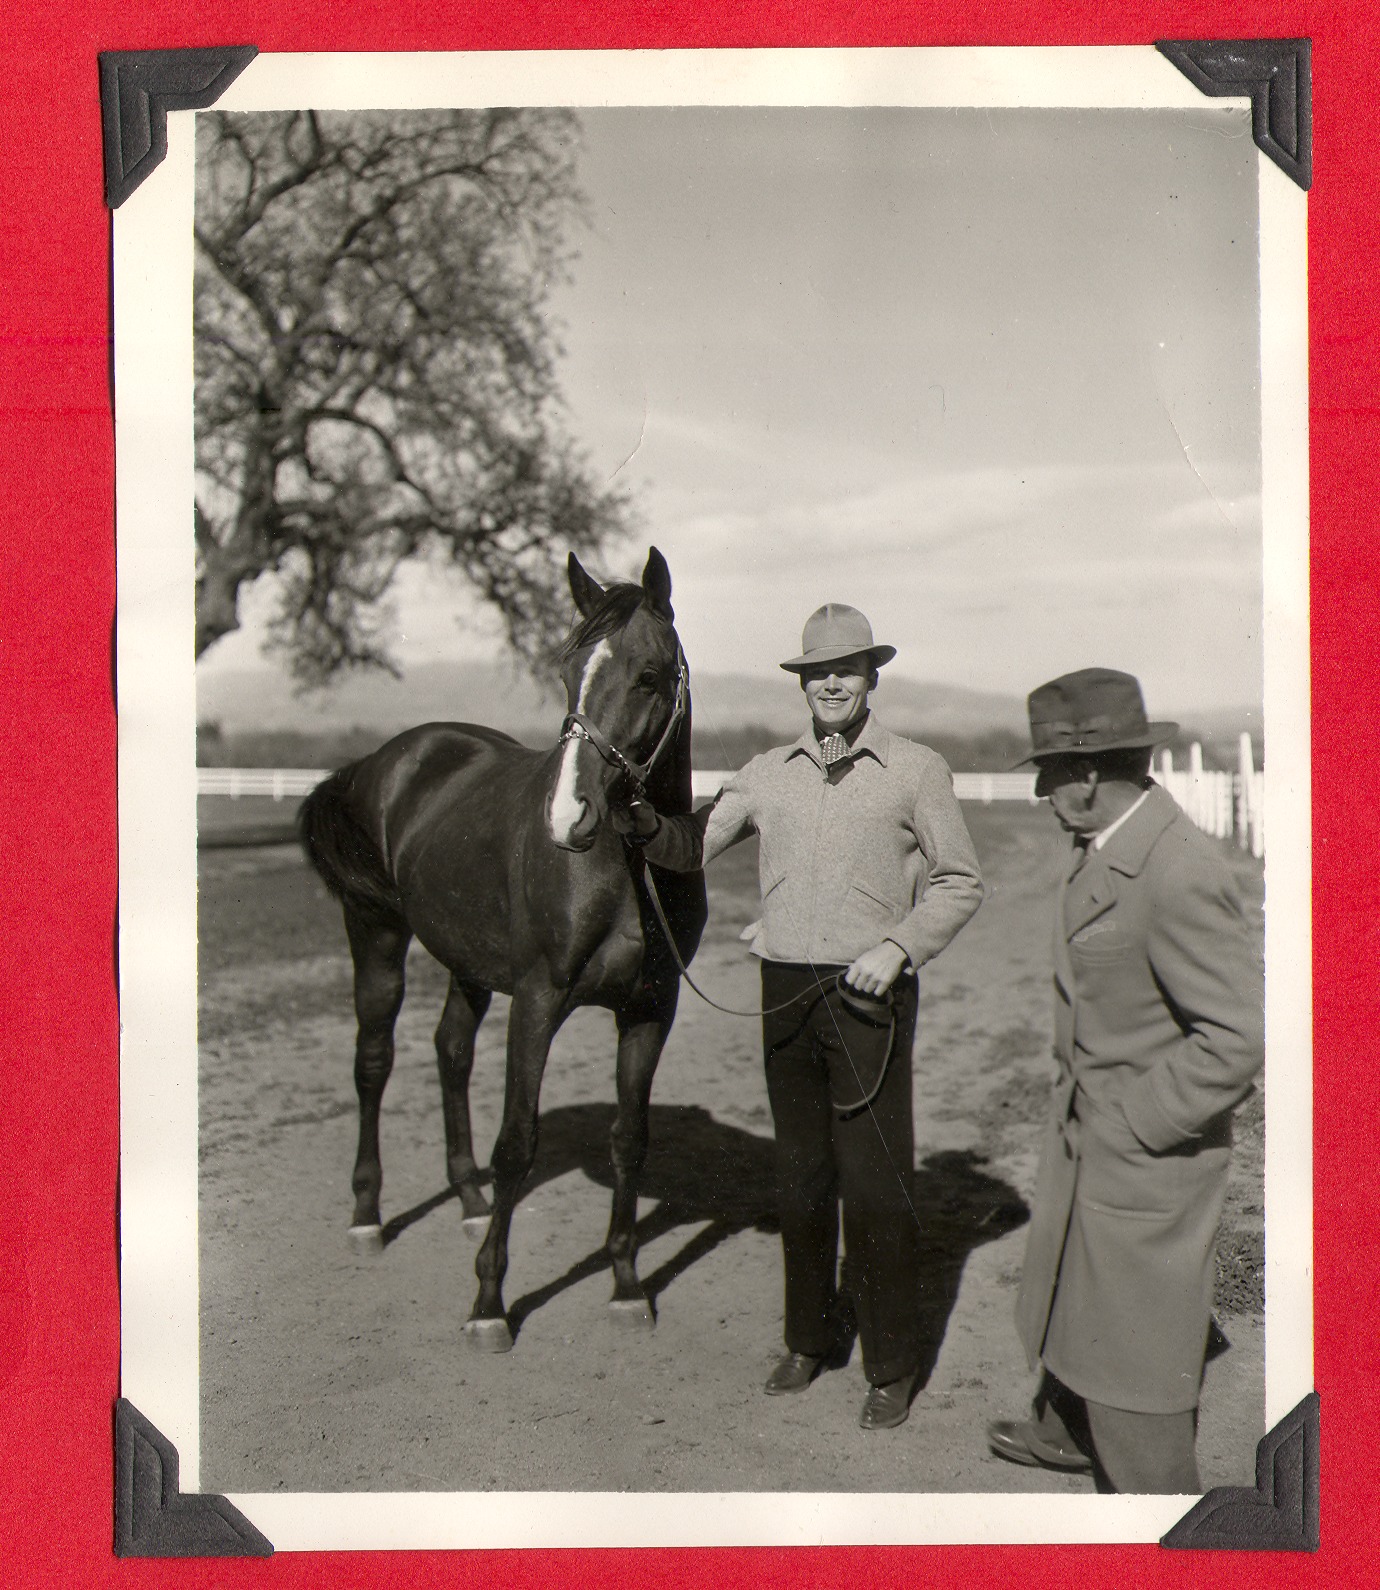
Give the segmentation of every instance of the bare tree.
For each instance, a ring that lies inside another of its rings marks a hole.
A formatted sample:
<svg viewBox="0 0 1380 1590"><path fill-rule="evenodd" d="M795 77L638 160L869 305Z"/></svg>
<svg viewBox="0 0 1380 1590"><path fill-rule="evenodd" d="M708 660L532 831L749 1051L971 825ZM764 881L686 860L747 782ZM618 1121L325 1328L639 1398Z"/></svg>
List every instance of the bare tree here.
<svg viewBox="0 0 1380 1590"><path fill-rule="evenodd" d="M545 654L555 627L565 550L594 551L625 528L627 502L594 484L561 427L547 296L570 262L564 234L581 209L574 168L578 126L568 112L500 109L484 111L206 114L198 119L196 235L197 655L237 625L240 590L268 570L280 575L281 601L270 635L303 681L318 681L351 664L392 666L381 600L404 560L427 553L450 559L502 615L510 641L530 661Z"/></svg>

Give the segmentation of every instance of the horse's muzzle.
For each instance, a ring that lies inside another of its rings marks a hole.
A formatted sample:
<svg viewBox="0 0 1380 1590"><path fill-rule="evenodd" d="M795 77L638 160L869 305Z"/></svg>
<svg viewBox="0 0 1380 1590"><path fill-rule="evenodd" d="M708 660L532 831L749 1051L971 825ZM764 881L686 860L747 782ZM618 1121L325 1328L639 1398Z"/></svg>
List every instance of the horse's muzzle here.
<svg viewBox="0 0 1380 1590"><path fill-rule="evenodd" d="M580 812L573 822L563 824L558 828L554 818L552 797L548 795L545 806L545 819L548 832L553 842L557 847L570 852L579 853L587 851L593 846L601 821L601 815L592 803L582 800L580 804Z"/></svg>

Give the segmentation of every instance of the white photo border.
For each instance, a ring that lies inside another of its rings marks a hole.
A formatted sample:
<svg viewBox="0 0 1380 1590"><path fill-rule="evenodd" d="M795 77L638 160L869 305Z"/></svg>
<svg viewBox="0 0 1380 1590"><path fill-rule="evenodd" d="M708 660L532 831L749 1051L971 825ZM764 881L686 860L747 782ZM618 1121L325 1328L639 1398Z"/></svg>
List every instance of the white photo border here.
<svg viewBox="0 0 1380 1590"><path fill-rule="evenodd" d="M199 1487L197 1165L196 817L191 508L194 484L192 335L194 112L168 115L168 157L114 215L120 835L122 1392L179 1450L183 1491ZM1271 1062L1266 1080L1266 1428L1287 1414L1313 1386L1310 739L1309 735L1306 194L1259 152L1266 797L1269 820L1266 1013ZM900 107L1203 108L1202 94L1153 47L259 55L217 103L228 111L465 106L883 105ZM752 1545L1154 1542L1188 1510L1186 1498L1029 1495L642 1494L632 1509L626 1497L593 1493L511 1493L241 1494L230 1498L279 1550Z"/></svg>

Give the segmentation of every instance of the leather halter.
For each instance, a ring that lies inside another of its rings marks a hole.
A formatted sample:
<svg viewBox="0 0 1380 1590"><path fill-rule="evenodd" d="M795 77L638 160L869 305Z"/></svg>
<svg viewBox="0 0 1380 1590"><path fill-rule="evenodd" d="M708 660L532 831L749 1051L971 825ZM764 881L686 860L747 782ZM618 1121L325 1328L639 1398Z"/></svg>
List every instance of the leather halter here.
<svg viewBox="0 0 1380 1590"><path fill-rule="evenodd" d="M576 712L568 714L563 723L559 743L563 745L576 738L587 740L606 763L622 772L630 779L637 794L643 794L648 781L686 716L689 700L688 670L683 650L677 640L676 667L677 673L674 697L670 718L650 756L643 762L637 763L610 741L603 731L584 714Z"/></svg>

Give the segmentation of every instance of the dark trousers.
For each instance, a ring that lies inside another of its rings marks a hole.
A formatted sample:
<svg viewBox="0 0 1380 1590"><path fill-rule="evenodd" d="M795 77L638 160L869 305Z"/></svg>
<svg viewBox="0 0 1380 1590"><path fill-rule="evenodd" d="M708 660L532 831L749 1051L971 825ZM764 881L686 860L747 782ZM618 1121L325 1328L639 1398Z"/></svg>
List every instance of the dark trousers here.
<svg viewBox="0 0 1380 1590"><path fill-rule="evenodd" d="M842 1199L847 1288L856 1316L866 1378L876 1386L913 1372L918 1365L918 1226L911 1202L914 1144L911 1086L911 1052L916 1018L916 982L907 976L894 985L894 1034L856 1018L835 989L836 969L764 961L762 969L763 1031L766 1078L775 1129L779 1208L785 1268L785 1344L790 1351L823 1356L837 1341L838 1203ZM878 1095L868 1107L852 1113L876 1086L890 1038L890 1058Z"/></svg>
<svg viewBox="0 0 1380 1590"><path fill-rule="evenodd" d="M1032 1407L1037 1434L1055 1446L1077 1447L1093 1460L1096 1490L1103 1493L1148 1494L1196 1494L1201 1490L1195 1456L1197 1410L1168 1414L1143 1413L1115 1408L1077 1396L1045 1370Z"/></svg>

